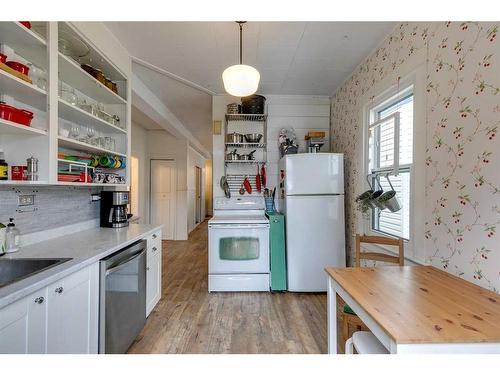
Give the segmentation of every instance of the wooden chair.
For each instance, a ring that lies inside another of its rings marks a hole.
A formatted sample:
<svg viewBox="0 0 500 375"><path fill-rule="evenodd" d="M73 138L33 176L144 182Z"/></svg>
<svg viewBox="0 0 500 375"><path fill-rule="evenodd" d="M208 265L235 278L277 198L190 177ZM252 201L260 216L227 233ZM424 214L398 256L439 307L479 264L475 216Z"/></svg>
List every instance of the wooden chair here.
<svg viewBox="0 0 500 375"><path fill-rule="evenodd" d="M355 267L361 267L361 259L379 261L397 264L400 266L404 266L404 244L403 239L399 238L400 239L378 236L369 236L356 234L356 244ZM357 315L352 311L348 305L344 302L342 310L342 339L346 348L350 347L352 348L353 343L352 339L349 339L349 328L354 326L354 331L368 331L368 329ZM361 243L377 244L382 245L394 246L398 247L398 255L391 255L383 253L373 252L361 252ZM346 349L346 352L351 352L351 350Z"/></svg>

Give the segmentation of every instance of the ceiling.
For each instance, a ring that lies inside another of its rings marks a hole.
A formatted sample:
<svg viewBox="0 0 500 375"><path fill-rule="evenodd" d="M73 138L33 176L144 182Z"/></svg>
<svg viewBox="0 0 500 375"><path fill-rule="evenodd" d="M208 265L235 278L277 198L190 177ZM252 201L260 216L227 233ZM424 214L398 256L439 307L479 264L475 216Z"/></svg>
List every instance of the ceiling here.
<svg viewBox="0 0 500 375"><path fill-rule="evenodd" d="M376 48L396 24L392 22L249 22L244 25L243 44L243 63L255 66L261 74L260 93L273 94L331 95L367 55ZM221 76L224 69L229 66L238 63L239 56L238 49L239 38L237 25L233 22L109 22L105 23L132 55L158 67L203 87L217 94L224 94Z"/></svg>
<svg viewBox="0 0 500 375"><path fill-rule="evenodd" d="M132 67L133 72L147 87L168 109L199 142L211 153L212 148L212 96L206 93L182 83L141 65L134 63ZM151 127L154 125L148 124L144 127ZM147 124L147 119L142 120ZM136 108L135 112L139 112Z"/></svg>

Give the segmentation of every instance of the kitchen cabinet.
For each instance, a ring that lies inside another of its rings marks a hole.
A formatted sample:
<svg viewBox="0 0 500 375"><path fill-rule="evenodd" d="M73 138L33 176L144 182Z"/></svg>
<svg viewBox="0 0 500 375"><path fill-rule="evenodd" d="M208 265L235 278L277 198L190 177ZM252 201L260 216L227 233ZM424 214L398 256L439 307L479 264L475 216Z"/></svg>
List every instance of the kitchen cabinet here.
<svg viewBox="0 0 500 375"><path fill-rule="evenodd" d="M3 308L0 312L0 353L50 353L54 354L65 353L98 353L98 320L99 298L99 264L97 263L72 274L42 289Z"/></svg>
<svg viewBox="0 0 500 375"><path fill-rule="evenodd" d="M161 231L157 231L147 238L147 250L146 273L146 316L148 316L161 298L162 265L162 252Z"/></svg>
<svg viewBox="0 0 500 375"><path fill-rule="evenodd" d="M52 284L48 288L47 350L47 352L56 354L65 353L98 353L98 324L99 296L99 264L97 263Z"/></svg>
<svg viewBox="0 0 500 375"><path fill-rule="evenodd" d="M130 183L129 162L130 148L131 104L130 65L127 59L128 53L116 45L102 24L66 22L32 22L32 29L15 22L0 22L0 44L8 59L33 65L26 80L20 78L0 69L0 95L7 104L33 112L33 119L30 127L0 118L0 147L3 151L9 166L25 165L28 157L32 155L39 160L39 172L38 181L24 181L10 180L0 181L0 185L57 185L125 187ZM94 179L86 178L94 172L95 162L90 168L88 164L90 157L110 156L117 161L103 169L103 173L94 175ZM84 54L81 58L106 77L99 80L82 68L80 59L76 54L75 48ZM67 102L68 96L76 95L78 101Z"/></svg>
<svg viewBox="0 0 500 375"><path fill-rule="evenodd" d="M34 293L3 308L0 312L0 353L9 354L34 354L45 353L46 349L46 333L47 301L47 289L45 288Z"/></svg>

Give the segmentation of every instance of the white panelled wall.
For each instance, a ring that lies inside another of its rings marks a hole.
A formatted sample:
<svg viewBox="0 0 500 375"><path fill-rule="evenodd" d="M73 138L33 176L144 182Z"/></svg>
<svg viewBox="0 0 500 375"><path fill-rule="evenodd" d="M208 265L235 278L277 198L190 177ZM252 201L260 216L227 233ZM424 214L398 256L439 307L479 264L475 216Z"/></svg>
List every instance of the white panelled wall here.
<svg viewBox="0 0 500 375"><path fill-rule="evenodd" d="M306 133L313 130L326 131L327 141L322 151L329 152L329 132L330 100L328 96L277 95L267 95L263 94L266 98L266 111L268 115L267 148L267 187L272 188L278 185L278 162L280 158L278 146L278 136L280 129L291 127L295 130L299 145L299 152L307 152L306 144L304 138ZM220 178L224 173L224 141L223 134L213 136L213 197L225 196L219 185ZM213 121L222 121L223 127L227 104L237 101L239 99L225 95L213 97Z"/></svg>

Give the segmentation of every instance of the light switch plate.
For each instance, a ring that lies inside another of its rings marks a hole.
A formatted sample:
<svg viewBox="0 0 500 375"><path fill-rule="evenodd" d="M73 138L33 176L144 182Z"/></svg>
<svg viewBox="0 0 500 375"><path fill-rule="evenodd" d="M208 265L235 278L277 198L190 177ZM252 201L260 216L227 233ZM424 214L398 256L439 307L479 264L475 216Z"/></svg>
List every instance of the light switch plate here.
<svg viewBox="0 0 500 375"><path fill-rule="evenodd" d="M18 206L30 206L35 204L35 195L33 194L31 195L19 195L18 198Z"/></svg>

